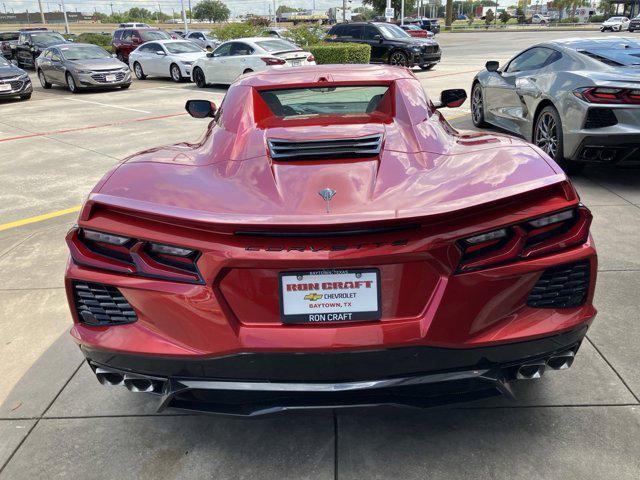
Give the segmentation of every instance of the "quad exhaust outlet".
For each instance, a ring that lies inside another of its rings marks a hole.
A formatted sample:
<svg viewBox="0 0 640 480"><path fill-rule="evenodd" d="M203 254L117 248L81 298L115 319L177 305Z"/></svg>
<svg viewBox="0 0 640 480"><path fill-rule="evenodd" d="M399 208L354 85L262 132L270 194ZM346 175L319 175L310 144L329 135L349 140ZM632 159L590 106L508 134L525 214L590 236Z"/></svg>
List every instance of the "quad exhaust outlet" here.
<svg viewBox="0 0 640 480"><path fill-rule="evenodd" d="M528 380L541 378L547 368L554 370L564 370L571 367L575 358L575 351L571 350L552 355L545 360L524 364L518 367L516 378L520 380Z"/></svg>
<svg viewBox="0 0 640 480"><path fill-rule="evenodd" d="M109 386L125 386L129 391L137 393L149 393L162 394L164 390L166 379L154 377L148 377L141 375L127 373L101 367L94 367L94 372L98 380L102 385Z"/></svg>

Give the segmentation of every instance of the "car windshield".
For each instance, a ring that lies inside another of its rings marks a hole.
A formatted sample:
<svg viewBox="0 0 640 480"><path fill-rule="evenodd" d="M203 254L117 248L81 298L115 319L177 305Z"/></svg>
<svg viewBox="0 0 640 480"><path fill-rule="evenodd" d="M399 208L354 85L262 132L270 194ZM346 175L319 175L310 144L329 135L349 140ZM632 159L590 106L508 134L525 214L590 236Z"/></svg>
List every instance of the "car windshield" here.
<svg viewBox="0 0 640 480"><path fill-rule="evenodd" d="M140 36L144 42L149 41L167 39L171 38L169 34L165 32L156 30L149 31L140 31Z"/></svg>
<svg viewBox="0 0 640 480"><path fill-rule="evenodd" d="M261 91L260 95L274 114L279 117L292 117L325 115L368 114L373 112L384 95L388 90L388 86L346 86L342 87L333 87L282 89Z"/></svg>
<svg viewBox="0 0 640 480"><path fill-rule="evenodd" d="M109 58L112 56L103 49L94 45L73 45L71 46L59 47L62 54L65 59L70 61L81 60Z"/></svg>
<svg viewBox="0 0 640 480"><path fill-rule="evenodd" d="M277 39L268 39L270 40L259 41L255 43L263 49L268 52L277 52L288 51L299 50L299 48L293 44L285 40Z"/></svg>
<svg viewBox="0 0 640 480"><path fill-rule="evenodd" d="M389 24L378 24L377 27L382 33L385 38L390 39L401 39L408 38L411 36L399 27L395 25Z"/></svg>
<svg viewBox="0 0 640 480"><path fill-rule="evenodd" d="M32 43L40 45L51 45L59 43L63 43L67 41L60 34L51 32L52 33L40 33L31 35Z"/></svg>
<svg viewBox="0 0 640 480"><path fill-rule="evenodd" d="M179 42L165 43L164 46L169 53L174 54L191 53L200 52L204 51L197 45L191 42L186 41L184 42Z"/></svg>
<svg viewBox="0 0 640 480"><path fill-rule="evenodd" d="M608 20L608 21L613 22L617 22L622 21L622 17L613 17Z"/></svg>

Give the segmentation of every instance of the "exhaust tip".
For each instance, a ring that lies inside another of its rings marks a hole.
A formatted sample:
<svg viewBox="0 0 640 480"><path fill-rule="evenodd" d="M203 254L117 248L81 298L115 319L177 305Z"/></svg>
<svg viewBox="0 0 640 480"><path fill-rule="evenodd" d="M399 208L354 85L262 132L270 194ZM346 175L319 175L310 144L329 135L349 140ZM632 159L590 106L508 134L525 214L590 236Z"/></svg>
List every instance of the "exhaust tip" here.
<svg viewBox="0 0 640 480"><path fill-rule="evenodd" d="M547 360L547 366L554 370L562 370L570 368L575 358L575 353L572 351L568 351L551 357Z"/></svg>
<svg viewBox="0 0 640 480"><path fill-rule="evenodd" d="M582 153L582 157L584 160L591 161L596 160L600 156L600 152L598 148L586 147Z"/></svg>
<svg viewBox="0 0 640 480"><path fill-rule="evenodd" d="M124 376L121 374L112 372L96 371L96 376L98 380L102 385L109 386L118 386L122 385L124 381Z"/></svg>
<svg viewBox="0 0 640 480"><path fill-rule="evenodd" d="M607 162L611 161L615 158L617 153L615 149L604 149L600 154L600 159Z"/></svg>
<svg viewBox="0 0 640 480"><path fill-rule="evenodd" d="M152 380L140 378L129 378L124 380L124 384L127 389L132 392L154 392L154 385Z"/></svg>
<svg viewBox="0 0 640 480"><path fill-rule="evenodd" d="M537 363L533 364L527 364L523 365L518 368L516 378L520 380L525 380L536 379L541 378L544 373L546 365L545 363Z"/></svg>

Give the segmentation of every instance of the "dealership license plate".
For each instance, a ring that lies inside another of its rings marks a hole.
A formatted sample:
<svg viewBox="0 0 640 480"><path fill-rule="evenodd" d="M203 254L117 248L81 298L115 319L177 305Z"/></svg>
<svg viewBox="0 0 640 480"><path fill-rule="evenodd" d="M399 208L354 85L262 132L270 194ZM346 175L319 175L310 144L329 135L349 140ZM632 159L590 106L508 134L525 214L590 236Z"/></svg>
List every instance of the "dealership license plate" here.
<svg viewBox="0 0 640 480"><path fill-rule="evenodd" d="M292 66L301 66L302 62L301 60L291 60L290 62Z"/></svg>
<svg viewBox="0 0 640 480"><path fill-rule="evenodd" d="M107 82L112 82L116 81L116 75L115 75L109 74L111 75L106 75L105 78Z"/></svg>
<svg viewBox="0 0 640 480"><path fill-rule="evenodd" d="M380 274L378 269L358 269L356 270L329 270L279 273L279 281L281 321L286 324L326 323L375 320L379 320L381 316L380 297Z"/></svg>
<svg viewBox="0 0 640 480"><path fill-rule="evenodd" d="M9 84L0 84L0 91L11 91L12 89L11 85Z"/></svg>

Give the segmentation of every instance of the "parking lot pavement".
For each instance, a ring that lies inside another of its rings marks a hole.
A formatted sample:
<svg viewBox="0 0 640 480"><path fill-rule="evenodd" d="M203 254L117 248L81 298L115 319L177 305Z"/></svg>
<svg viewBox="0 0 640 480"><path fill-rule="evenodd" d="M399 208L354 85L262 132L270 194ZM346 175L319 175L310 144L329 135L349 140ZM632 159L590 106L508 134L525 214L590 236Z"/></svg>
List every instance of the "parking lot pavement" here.
<svg viewBox="0 0 640 480"><path fill-rule="evenodd" d="M0 479L103 478L337 478L574 479L595 478L640 479L640 380L638 340L640 336L640 259L637 248L640 231L640 170L589 168L573 179L582 199L594 212L593 233L599 252L599 281L595 302L599 312L573 367L569 371L551 372L537 382L514 384L517 401L501 398L425 411L386 409L287 414L251 420L166 413L155 415L155 398L99 385L68 335L70 320L61 279L67 258L64 235L75 219L77 208L95 182L120 159L142 149L181 141L196 142L208 122L187 117L183 104L189 98L206 98L220 103L224 89L198 90L192 85L152 79L134 83L130 90L72 95L60 88L45 91L36 85L32 101L0 103L0 449ZM433 99L445 88L469 88L474 74L489 59L503 62L519 49L552 37L569 36L569 32L440 34L445 60L432 71L415 73ZM456 129L472 129L467 103L458 109L442 111Z"/></svg>

